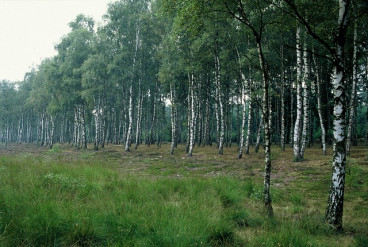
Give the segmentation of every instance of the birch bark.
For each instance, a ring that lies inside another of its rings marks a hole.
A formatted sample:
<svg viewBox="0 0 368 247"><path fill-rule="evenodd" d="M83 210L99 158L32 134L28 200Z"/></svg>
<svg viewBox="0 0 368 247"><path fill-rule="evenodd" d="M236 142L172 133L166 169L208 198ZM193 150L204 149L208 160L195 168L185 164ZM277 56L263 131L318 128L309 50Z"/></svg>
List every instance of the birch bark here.
<svg viewBox="0 0 368 247"><path fill-rule="evenodd" d="M346 32L348 24L348 11L350 0L339 0L338 34L336 38L335 56L333 66L334 66L333 75L334 110L333 131L333 152L332 175L328 200L328 204L326 212L326 219L329 223L331 225L338 230L342 230L343 203L344 199L345 175L346 159L345 126L346 128L345 119L346 112L345 105L345 91L344 56L344 48L346 37Z"/></svg>
<svg viewBox="0 0 368 247"><path fill-rule="evenodd" d="M194 145L195 128L195 106L194 89L193 90L194 84L194 75L192 74L188 74L190 87L190 92L191 104L190 111L191 115L190 128L190 135L189 146L189 150L188 155L191 156L192 156L193 149Z"/></svg>
<svg viewBox="0 0 368 247"><path fill-rule="evenodd" d="M323 155L326 155L326 131L325 127L324 122L322 107L322 100L321 83L319 66L317 64L315 56L313 56L314 65L315 69L316 82L317 90L317 106L319 119L320 123L321 133L321 139L322 149Z"/></svg>
<svg viewBox="0 0 368 247"><path fill-rule="evenodd" d="M176 104L175 91L174 84L173 86L171 82L170 85L170 90L171 108L171 122L172 132L171 130L172 135L172 139L171 143L170 154L173 155L175 147L176 139L176 119L175 115L176 109Z"/></svg>
<svg viewBox="0 0 368 247"><path fill-rule="evenodd" d="M248 115L247 132L247 136L245 144L245 153L248 154L249 154L249 147L250 143L251 129L252 113L252 101L251 97L249 97L248 104ZM249 86L249 91L250 89L250 84ZM251 95L250 92L249 95Z"/></svg>
<svg viewBox="0 0 368 247"><path fill-rule="evenodd" d="M307 142L308 131L309 123L309 79L309 68L308 53L306 44L306 40L304 43L304 49L303 56L304 64L303 69L304 74L302 84L303 94L304 92L303 99L303 111L304 115L303 122L303 127L301 143L300 152L300 160L304 160L304 154Z"/></svg>
<svg viewBox="0 0 368 247"><path fill-rule="evenodd" d="M54 139L55 125L55 119L51 114L50 119L50 139L49 137L50 141L50 149L52 149L54 143Z"/></svg>
<svg viewBox="0 0 368 247"><path fill-rule="evenodd" d="M301 36L300 38L301 29L299 25L297 28L296 34L296 38L297 60L297 82L296 80L297 88L297 114L295 123L294 128L294 137L293 141L294 161L299 162L297 161L301 161L300 152L300 127L302 119L302 92L301 87L302 87L301 83L302 75L302 61L301 40Z"/></svg>
<svg viewBox="0 0 368 247"><path fill-rule="evenodd" d="M269 127L270 122L270 118L269 113L270 113L269 96L269 77L263 52L261 44L260 36L256 38L260 65L262 71L263 87L263 120L264 124L265 146L265 152L264 150L265 158L264 186L263 194L264 198L264 205L268 216L271 217L273 216L272 199L271 201L270 190L271 166L271 144L270 125Z"/></svg>
<svg viewBox="0 0 368 247"><path fill-rule="evenodd" d="M281 135L280 139L281 151L285 151L285 95L285 79L284 62L284 58L283 45L281 45L281 96L280 94L281 100L281 131L280 135Z"/></svg>
<svg viewBox="0 0 368 247"><path fill-rule="evenodd" d="M129 116L129 122L126 136L125 147L125 151L128 152L130 151L130 145L132 129L133 119L133 111L132 113L133 107L133 87L132 83L131 83L129 91L129 110L128 108Z"/></svg>
<svg viewBox="0 0 368 247"><path fill-rule="evenodd" d="M133 85L135 77L135 74L136 60L139 47L140 39L140 30L139 23L137 23L136 30L135 48L133 58L132 71L132 75L130 83L129 92L129 110L128 108L129 116L129 123L127 131L126 139L125 144L125 151L128 152L130 151L130 145L132 132L133 118Z"/></svg>
<svg viewBox="0 0 368 247"><path fill-rule="evenodd" d="M224 137L225 133L225 120L223 102L222 103L223 94L221 88L221 79L220 70L221 72L220 66L220 62L219 57L216 53L215 60L215 76L216 84L218 95L219 116L220 127L219 142L219 152L218 152L221 156L223 153Z"/></svg>
<svg viewBox="0 0 368 247"><path fill-rule="evenodd" d="M136 150L138 146L141 142L141 129L143 105L143 95L141 87L141 80L139 80L139 96L137 110L137 116L136 133L135 148Z"/></svg>
<svg viewBox="0 0 368 247"><path fill-rule="evenodd" d="M242 100L242 120L240 137L239 146L239 151L238 158L241 159L242 157L244 141L244 137L246 118L246 98L245 83L245 79L243 73L242 75L242 92L241 96Z"/></svg>

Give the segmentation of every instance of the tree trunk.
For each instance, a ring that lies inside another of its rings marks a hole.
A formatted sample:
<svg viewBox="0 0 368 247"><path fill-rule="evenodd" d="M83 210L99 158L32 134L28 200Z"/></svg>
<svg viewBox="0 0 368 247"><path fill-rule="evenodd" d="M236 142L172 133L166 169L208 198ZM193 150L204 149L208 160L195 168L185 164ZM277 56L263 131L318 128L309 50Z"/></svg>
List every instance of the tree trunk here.
<svg viewBox="0 0 368 247"><path fill-rule="evenodd" d="M128 152L130 151L130 144L132 131L133 119L133 86L131 83L129 91L129 110L128 108L129 116L129 122L126 136L125 145L125 151Z"/></svg>
<svg viewBox="0 0 368 247"><path fill-rule="evenodd" d="M188 97L192 98L191 99L190 112L190 123L189 142L189 149L188 156L192 156L193 149L194 145L195 131L195 109L194 89L193 90L194 84L194 76L192 73L191 76L188 72L189 82L189 93L190 93Z"/></svg>
<svg viewBox="0 0 368 247"><path fill-rule="evenodd" d="M269 217L273 217L272 199L271 201L270 190L271 164L271 153L270 128L269 123L270 125L269 116L270 111L269 100L269 77L263 52L261 44L260 36L256 38L260 65L262 71L263 81L263 120L264 124L265 146L265 152L264 150L265 158L264 186L263 194L264 198L264 204L266 212Z"/></svg>
<svg viewBox="0 0 368 247"><path fill-rule="evenodd" d="M204 124L205 124L204 128L204 132L203 137L204 135L204 140L203 145L210 145L210 78L208 78L207 81L207 90L205 112L206 110Z"/></svg>
<svg viewBox="0 0 368 247"><path fill-rule="evenodd" d="M100 112L100 101L98 98L98 102L96 102L94 111L92 112L95 118L95 133L94 150L96 151L98 150L99 140L100 133L99 135L100 129L100 116L99 118Z"/></svg>
<svg viewBox="0 0 368 247"><path fill-rule="evenodd" d="M251 96L248 101L248 115L247 132L247 136L245 144L245 153L248 154L249 154L249 149L251 133L251 129L252 113L252 101ZM250 89L250 84L249 86L249 91ZM251 95L251 93L248 94Z"/></svg>
<svg viewBox="0 0 368 247"><path fill-rule="evenodd" d="M304 112L303 126L302 137L300 151L300 159L303 160L304 158L304 154L307 142L308 131L309 121L309 70L308 53L306 43L306 41L305 41L303 57L304 59L304 67L303 65L304 71L304 75L302 83L302 88L304 93L303 100L303 114Z"/></svg>
<svg viewBox="0 0 368 247"><path fill-rule="evenodd" d="M142 123L142 119L143 103L143 95L141 87L141 80L139 80L139 96L137 110L137 119L135 144L135 149L137 149L138 145L141 144L141 138L142 126L141 128Z"/></svg>
<svg viewBox="0 0 368 247"><path fill-rule="evenodd" d="M293 84L294 83L290 82L290 134L289 138L290 142L290 148L293 148L294 142L293 140L294 136L294 103Z"/></svg>
<svg viewBox="0 0 368 247"><path fill-rule="evenodd" d="M300 35L301 31L299 26L297 27L296 38L297 60L297 115L294 127L294 141L293 139L294 145L293 149L294 153L294 161L298 162L301 161L300 152L300 128L302 117L302 93L301 89L302 63L301 39Z"/></svg>
<svg viewBox="0 0 368 247"><path fill-rule="evenodd" d="M50 139L49 137L50 141L50 149L54 148L53 147L54 141L55 123L55 118L52 116L50 116Z"/></svg>
<svg viewBox="0 0 368 247"><path fill-rule="evenodd" d="M281 45L281 96L280 94L281 100L281 126L280 141L281 151L285 151L285 91L285 79L284 62L284 58L283 45Z"/></svg>
<svg viewBox="0 0 368 247"><path fill-rule="evenodd" d="M126 139L125 144L125 151L128 152L130 151L130 145L132 132L133 118L133 85L135 77L135 74L136 60L139 47L139 43L140 37L139 38L140 32L140 28L139 23L137 23L136 30L135 48L133 57L132 70L132 74L130 83L129 94L129 108L128 112L129 116L129 123L127 131Z"/></svg>
<svg viewBox="0 0 368 247"><path fill-rule="evenodd" d="M225 132L225 122L224 109L222 99L223 94L221 88L220 61L218 56L216 53L215 60L215 73L216 89L217 91L219 111L220 113L218 117L220 121L218 121L220 125L219 142L218 140L219 147L218 145L219 152L218 152L221 156L223 153L224 138Z"/></svg>
<svg viewBox="0 0 368 247"><path fill-rule="evenodd" d="M242 94L241 96L243 104L242 111L242 120L240 136L239 147L239 151L238 158L241 159L242 157L243 150L245 129L246 115L246 92L245 79L243 73L242 75Z"/></svg>
<svg viewBox="0 0 368 247"><path fill-rule="evenodd" d="M81 126L81 130L82 146L85 151L87 148L87 137L86 132L85 115L85 108L83 104L80 108L80 112L81 116L80 114Z"/></svg>
<svg viewBox="0 0 368 247"><path fill-rule="evenodd" d="M322 109L321 81L320 74L320 70L318 64L317 64L315 56L313 56L314 65L315 69L316 82L317 94L317 107L320 125L321 131L321 142L323 155L326 155L326 129L324 123L324 115Z"/></svg>
<svg viewBox="0 0 368 247"><path fill-rule="evenodd" d="M176 139L176 116L175 118L176 104L175 91L174 84L173 86L171 82L170 84L170 89L171 107L171 122L172 132L171 130L172 135L172 139L171 143L170 154L173 155L175 147Z"/></svg>
<svg viewBox="0 0 368 247"><path fill-rule="evenodd" d="M345 126L346 128L345 119L346 110L345 105L346 101L345 96L345 87L344 52L345 38L348 23L347 16L349 4L350 1L343 0L339 0L338 36L336 38L335 58L333 62L334 69L333 80L334 104L333 136L333 152L332 175L327 207L326 214L326 219L336 230L342 230L343 203L344 199L345 175L346 159Z"/></svg>

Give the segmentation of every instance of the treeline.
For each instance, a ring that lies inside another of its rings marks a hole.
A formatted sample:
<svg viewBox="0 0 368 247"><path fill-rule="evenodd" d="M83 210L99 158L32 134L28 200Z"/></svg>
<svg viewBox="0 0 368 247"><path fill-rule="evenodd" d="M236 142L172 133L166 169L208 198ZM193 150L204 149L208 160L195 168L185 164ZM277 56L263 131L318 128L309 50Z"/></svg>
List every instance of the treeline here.
<svg viewBox="0 0 368 247"><path fill-rule="evenodd" d="M95 150L109 143L124 145L126 151L143 143L149 145L171 142L171 154L178 143L186 143L188 155L192 155L195 145L216 145L221 155L225 148L236 142L239 146L239 158L250 150L250 144L254 145L256 153L263 142L266 152L265 159L266 165L265 186L270 172L270 144L278 144L283 151L286 145L293 147L295 161L303 160L304 150L318 140L322 147L321 152L326 153L326 143L335 143L334 156L345 167L345 155L340 157L342 151L349 153L351 142L356 144L359 139L368 140L367 92L368 88L368 15L368 4L365 0L349 1L293 1L230 1L121 0L110 4L102 26L96 27L93 19L81 14L69 24L71 31L56 45L57 55L44 61L36 68L26 74L23 81L15 83L3 81L0 85L0 138L4 143L15 142L36 142L43 146L52 146L54 142L68 143L78 148L87 148L87 144L93 144ZM265 205L271 205L270 199L266 196Z"/></svg>

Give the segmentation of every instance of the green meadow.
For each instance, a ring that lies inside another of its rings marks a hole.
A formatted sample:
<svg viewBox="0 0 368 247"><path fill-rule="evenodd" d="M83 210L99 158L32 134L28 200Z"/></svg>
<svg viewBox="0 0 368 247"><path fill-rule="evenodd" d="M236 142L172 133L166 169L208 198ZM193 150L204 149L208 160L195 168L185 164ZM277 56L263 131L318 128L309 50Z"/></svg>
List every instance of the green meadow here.
<svg viewBox="0 0 368 247"><path fill-rule="evenodd" d="M289 147L284 153L277 146L273 146L271 188L275 217L271 219L265 216L262 203L263 173L263 153L252 153L238 160L236 147L226 148L222 156L218 155L215 147L196 147L193 157L186 157L183 145L179 147L172 156L168 153L169 145L147 147L141 146L127 154L121 146L110 145L97 152L91 150L81 151L67 145L56 145L50 150L29 144L18 145L0 146L0 246L299 246L368 246L368 148L363 146L353 147L347 167L343 227L343 232L337 233L324 223L331 169L331 148L325 157L317 147L306 150L305 161L297 163L292 162L292 151Z"/></svg>

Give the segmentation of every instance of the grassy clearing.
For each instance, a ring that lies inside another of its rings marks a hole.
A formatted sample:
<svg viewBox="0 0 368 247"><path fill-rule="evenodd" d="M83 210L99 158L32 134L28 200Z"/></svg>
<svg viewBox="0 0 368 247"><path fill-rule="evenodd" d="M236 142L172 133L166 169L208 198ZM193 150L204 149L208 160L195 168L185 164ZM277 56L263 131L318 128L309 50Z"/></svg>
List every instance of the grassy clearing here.
<svg viewBox="0 0 368 247"><path fill-rule="evenodd" d="M291 150L274 156L272 193L275 215L274 219L264 218L262 203L262 154L251 154L240 160L236 159L236 148L227 149L224 156L218 156L212 147L199 148L192 158L185 157L180 147L174 156L167 155L167 147L143 147L130 153L121 152L121 147L111 146L97 152L89 150L82 152L67 146L56 145L52 150L41 149L31 145L17 145L9 147L0 147L0 246L368 246L368 218L368 190L366 158L368 154L367 149L353 149L352 158L348 160L345 213L344 220L345 232L337 235L322 221L326 204L330 173L329 158L317 154L316 149L309 149L306 155L307 160L300 163L291 163Z"/></svg>

